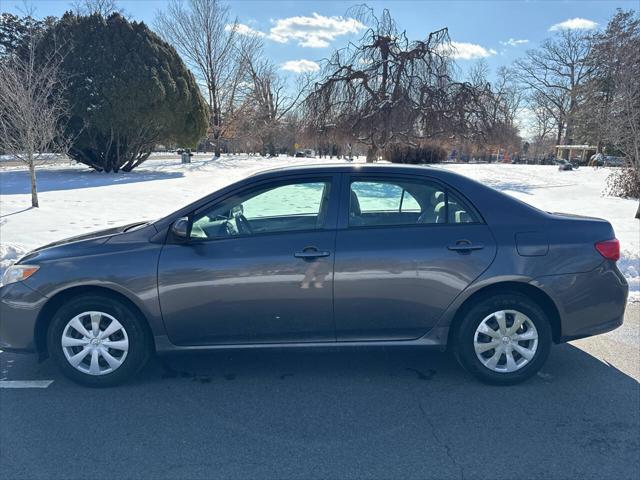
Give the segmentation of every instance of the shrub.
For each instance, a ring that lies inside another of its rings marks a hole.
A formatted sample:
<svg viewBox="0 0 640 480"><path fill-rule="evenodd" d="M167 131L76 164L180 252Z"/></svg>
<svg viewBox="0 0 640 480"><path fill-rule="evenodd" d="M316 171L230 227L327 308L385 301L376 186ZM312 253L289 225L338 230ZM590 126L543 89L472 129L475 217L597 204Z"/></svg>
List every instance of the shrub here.
<svg viewBox="0 0 640 480"><path fill-rule="evenodd" d="M623 168L619 168L608 176L605 182L604 194L614 196L628 198L640 198L640 173L632 167L625 167Z"/></svg>
<svg viewBox="0 0 640 480"><path fill-rule="evenodd" d="M49 48L61 49L64 55L62 69L68 81L65 93L69 110L66 125L67 134L71 141L69 154L73 159L105 172L130 171L147 159L156 143L175 143L185 147L194 147L199 139L205 135L207 123L207 109L194 78L173 48L162 40L143 23L130 22L117 13L106 19L98 14L83 17L68 12L47 34L41 44L44 51Z"/></svg>
<svg viewBox="0 0 640 480"><path fill-rule="evenodd" d="M389 147L385 153L385 156L391 163L417 164L440 163L446 159L447 153L444 148L434 145L421 145L416 147L410 146L405 146L396 145Z"/></svg>

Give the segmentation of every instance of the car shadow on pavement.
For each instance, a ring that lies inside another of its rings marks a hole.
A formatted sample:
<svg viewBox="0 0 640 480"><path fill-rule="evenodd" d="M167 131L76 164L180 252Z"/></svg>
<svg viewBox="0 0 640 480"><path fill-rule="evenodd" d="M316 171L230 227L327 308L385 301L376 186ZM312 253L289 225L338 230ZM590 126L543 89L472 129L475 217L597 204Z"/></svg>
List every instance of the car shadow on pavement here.
<svg viewBox="0 0 640 480"><path fill-rule="evenodd" d="M545 369L526 383L508 387L497 387L481 384L463 371L449 354L415 349L368 348L345 350L251 350L166 357L149 366L132 390L160 384L171 385L164 393L190 399L181 408L198 410L190 413L235 435L239 433L261 443L278 442L288 439L327 445L338 442L358 456L373 444L380 450L369 461L375 466L391 455L394 462L415 464L417 458L423 458L422 472L430 471L434 478L443 478L455 471L455 476L489 478L524 478L547 476L558 478L625 478L640 469L639 448L640 387L637 380L569 343L554 348ZM486 462L503 454L509 458L508 462ZM364 461L362 477L375 474ZM499 452L511 444L515 446L508 454ZM388 442L393 445L389 453L381 446ZM328 477L337 472L326 470Z"/></svg>
<svg viewBox="0 0 640 480"><path fill-rule="evenodd" d="M77 463L93 448L100 448L102 459L136 458L130 462L111 462L101 470L113 478L231 478L552 478L635 479L640 468L638 433L640 392L638 380L571 344L555 346L544 370L524 384L506 387L485 386L461 370L449 354L408 348L242 350L180 355L155 359L130 383L111 389L82 388L54 373L49 361L39 365L39 376L53 374L56 382L42 394L3 394L3 417L7 448L3 456L9 474L29 462L62 478L78 478ZM71 418L78 407L100 420L80 427ZM43 454L37 439L56 437L55 447L63 454ZM116 434L117 441L104 443L105 427ZM75 453L79 441L84 447ZM22 432L16 444L16 431Z"/></svg>

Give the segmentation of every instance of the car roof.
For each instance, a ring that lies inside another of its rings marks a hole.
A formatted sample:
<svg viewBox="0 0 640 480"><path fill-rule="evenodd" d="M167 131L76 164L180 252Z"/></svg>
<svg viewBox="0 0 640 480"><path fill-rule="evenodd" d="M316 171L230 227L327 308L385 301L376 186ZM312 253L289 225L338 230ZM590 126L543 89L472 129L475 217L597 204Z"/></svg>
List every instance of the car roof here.
<svg viewBox="0 0 640 480"><path fill-rule="evenodd" d="M419 165L406 165L387 163L378 163L374 164L360 163L347 163L341 162L339 163L307 164L274 168L263 170L256 172L253 176L289 173L348 173L352 172L365 173L378 173L382 172L389 173L404 173L408 174L415 173L425 173L431 171L442 171L430 167Z"/></svg>

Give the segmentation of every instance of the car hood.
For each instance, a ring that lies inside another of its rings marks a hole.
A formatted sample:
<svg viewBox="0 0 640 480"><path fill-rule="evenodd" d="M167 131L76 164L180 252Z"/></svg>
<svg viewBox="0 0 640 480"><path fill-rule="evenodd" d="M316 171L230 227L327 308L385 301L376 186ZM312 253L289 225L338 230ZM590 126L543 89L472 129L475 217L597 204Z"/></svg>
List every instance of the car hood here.
<svg viewBox="0 0 640 480"><path fill-rule="evenodd" d="M41 246L29 252L20 259L19 263L24 263L45 251L48 251L74 243L84 243L101 244L107 241L115 235L119 235L145 225L150 222L135 222L123 226L113 227L67 238Z"/></svg>

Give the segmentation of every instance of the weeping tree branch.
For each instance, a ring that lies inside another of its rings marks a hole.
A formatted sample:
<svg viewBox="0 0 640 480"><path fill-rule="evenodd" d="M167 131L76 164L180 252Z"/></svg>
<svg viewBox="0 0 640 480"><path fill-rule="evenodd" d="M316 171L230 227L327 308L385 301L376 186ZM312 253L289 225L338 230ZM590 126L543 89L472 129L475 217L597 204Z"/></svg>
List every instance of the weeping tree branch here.
<svg viewBox="0 0 640 480"><path fill-rule="evenodd" d="M381 151L394 144L412 144L424 139L445 135L472 136L475 125L469 122L469 106L477 104L477 91L469 84L454 81L452 77L452 48L446 28L433 32L424 40L410 41L405 32L400 31L387 9L379 19L368 6L358 6L353 12L356 17L370 26L359 42L337 51L325 61L321 80L316 83L304 102L304 109L308 120L307 129L312 132L341 131L355 141L368 146L367 161L374 161Z"/></svg>

